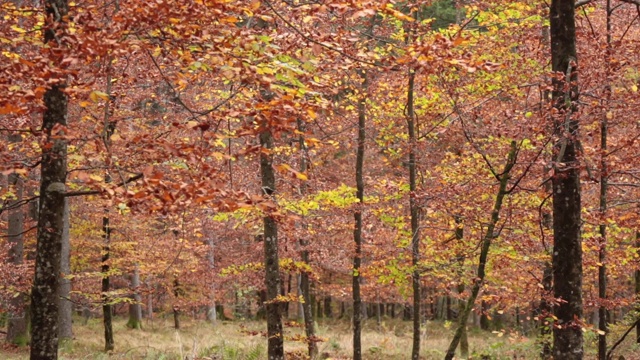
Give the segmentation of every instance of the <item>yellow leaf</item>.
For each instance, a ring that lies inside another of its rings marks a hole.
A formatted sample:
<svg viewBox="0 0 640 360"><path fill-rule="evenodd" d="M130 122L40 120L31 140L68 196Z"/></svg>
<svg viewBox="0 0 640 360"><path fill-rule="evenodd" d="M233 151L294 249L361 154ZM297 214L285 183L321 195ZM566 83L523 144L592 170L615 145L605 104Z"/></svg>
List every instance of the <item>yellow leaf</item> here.
<svg viewBox="0 0 640 360"><path fill-rule="evenodd" d="M637 92L638 90L638 86L634 84L631 88L633 92Z"/></svg>
<svg viewBox="0 0 640 360"><path fill-rule="evenodd" d="M93 102L97 102L101 99L105 100L105 101L109 99L109 95L103 92L99 91L92 91L89 96L89 97Z"/></svg>
<svg viewBox="0 0 640 360"><path fill-rule="evenodd" d="M306 174L299 172L295 172L295 176L299 179L304 181L308 180L308 178Z"/></svg>
<svg viewBox="0 0 640 360"><path fill-rule="evenodd" d="M261 5L261 1L257 0L253 0L250 6L250 8L252 11L256 11L260 6Z"/></svg>
<svg viewBox="0 0 640 360"><path fill-rule="evenodd" d="M313 109L307 109L307 112L310 118L312 119L316 119L317 117L317 115Z"/></svg>
<svg viewBox="0 0 640 360"><path fill-rule="evenodd" d="M613 118L613 113L610 111L606 113L606 119L608 120L612 120Z"/></svg>

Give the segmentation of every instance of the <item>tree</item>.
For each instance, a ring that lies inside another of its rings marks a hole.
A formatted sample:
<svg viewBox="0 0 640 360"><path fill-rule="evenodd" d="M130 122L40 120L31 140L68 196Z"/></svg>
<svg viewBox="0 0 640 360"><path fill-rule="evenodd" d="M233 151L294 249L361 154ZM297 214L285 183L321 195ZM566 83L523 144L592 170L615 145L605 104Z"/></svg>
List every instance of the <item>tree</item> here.
<svg viewBox="0 0 640 360"><path fill-rule="evenodd" d="M582 312L582 261L580 172L578 154L578 135L579 123L576 110L578 98L575 11L573 0L552 0L550 8L551 61L554 74L552 97L554 112L552 112L553 127L558 138L554 145L553 173L551 179L553 187L553 221L554 241L552 266L554 297L561 300L554 310L556 320L553 325L554 342L553 357L557 359L583 359L583 338L581 326Z"/></svg>
<svg viewBox="0 0 640 360"><path fill-rule="evenodd" d="M65 92L64 76L58 75L44 94L44 108L42 127L46 141L41 145L42 149L39 217L37 227L37 241L35 274L31 296L32 336L30 355L31 360L53 360L58 358L58 315L59 303L57 292L59 282L61 253L61 243L63 234L67 168L67 142L64 136L66 124L68 96ZM60 67L63 58L57 52L61 51L64 55L66 45L62 42L61 35L65 34L68 9L67 0L45 0L44 5L45 20L44 27L44 43L50 45L47 53L51 56L54 67Z"/></svg>
<svg viewBox="0 0 640 360"><path fill-rule="evenodd" d="M264 248L266 303L267 331L268 341L268 358L275 360L284 359L284 343L282 319L282 305L278 298L282 286L281 283L278 248L278 224L274 214L265 213L263 220L264 232L263 238ZM261 149L260 154L260 166L263 196L270 201L274 201L276 186L275 172L273 166L273 155L274 141L271 129L268 122L268 118L262 121L262 127L259 137Z"/></svg>

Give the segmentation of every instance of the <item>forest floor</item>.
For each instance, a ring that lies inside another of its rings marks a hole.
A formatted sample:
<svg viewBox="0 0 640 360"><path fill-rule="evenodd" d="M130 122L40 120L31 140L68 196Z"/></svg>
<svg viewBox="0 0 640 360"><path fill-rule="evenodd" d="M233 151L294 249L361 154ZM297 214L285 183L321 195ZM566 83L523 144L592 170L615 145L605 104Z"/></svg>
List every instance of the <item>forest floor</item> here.
<svg viewBox="0 0 640 360"><path fill-rule="evenodd" d="M266 342L261 334L265 329L264 323L255 321L220 321L214 326L208 322L183 319L181 331L174 331L172 317L145 320L143 330L128 330L125 318L116 318L114 325L116 350L107 355L103 351L103 329L101 319L91 319L85 326L79 318L74 324L75 339L61 344L60 359L111 359L176 360L180 359L241 360L257 360L266 359ZM369 360L397 360L410 358L411 346L411 323L394 320L386 320L379 325L373 320L365 323L362 337L363 347L363 358ZM470 350L473 359L539 359L539 350L533 340L510 332L489 332L472 329L469 336ZM319 321L318 334L324 341L319 344L320 359L350 359L352 337L349 324L345 321L333 320ZM439 322L428 322L423 338L422 355L423 359L442 359L453 331L450 324ZM299 328L287 327L285 348L290 360L305 359L306 345L293 339L303 331ZM19 360L28 359L28 349L11 347L5 344L0 349L0 359ZM628 339L616 350L616 356L623 354L626 360L640 360L640 347L631 343L633 339ZM595 336L585 335L587 359L595 358ZM624 331L621 327L619 336ZM615 333L612 338L618 338Z"/></svg>

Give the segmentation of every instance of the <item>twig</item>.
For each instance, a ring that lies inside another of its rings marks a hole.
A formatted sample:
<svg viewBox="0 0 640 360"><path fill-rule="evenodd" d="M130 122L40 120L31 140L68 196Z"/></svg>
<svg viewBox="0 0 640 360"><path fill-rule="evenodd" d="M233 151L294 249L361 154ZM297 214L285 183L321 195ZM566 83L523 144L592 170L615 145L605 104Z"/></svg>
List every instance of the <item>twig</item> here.
<svg viewBox="0 0 640 360"><path fill-rule="evenodd" d="M612 359L613 355L613 351L623 342L626 337L640 322L640 318L638 318L627 330L622 336L622 337L617 340L607 353L606 359L608 360Z"/></svg>

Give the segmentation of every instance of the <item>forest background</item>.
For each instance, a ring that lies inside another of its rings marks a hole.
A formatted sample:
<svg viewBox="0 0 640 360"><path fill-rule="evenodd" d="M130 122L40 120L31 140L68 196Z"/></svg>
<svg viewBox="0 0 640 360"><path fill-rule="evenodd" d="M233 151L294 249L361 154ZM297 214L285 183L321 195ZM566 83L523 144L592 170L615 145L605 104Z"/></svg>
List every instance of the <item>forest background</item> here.
<svg viewBox="0 0 640 360"><path fill-rule="evenodd" d="M623 348L632 354L640 341L637 298L640 291L638 193L640 185L638 109L640 0L521 1L263 0L47 1L7 0L0 3L0 167L0 225L6 232L0 253L0 304L8 344L31 344L31 359L57 359L60 339L73 339L72 310L102 318L105 352L116 352L113 317L128 313L127 327L143 331L143 319L169 314L177 331L182 317L205 318L210 322L258 318L266 329L240 328L239 332L266 340L269 359L332 356L318 351L326 339L319 333L317 318L340 318L351 323L348 354L355 359L374 358L377 350L362 345L363 324L399 317L411 321L411 356L470 357L468 325L493 330L493 338L532 339L526 356L578 360L590 354L604 360ZM440 350L425 349L425 335L434 329L447 340ZM635 326L638 334L621 343Z"/></svg>

